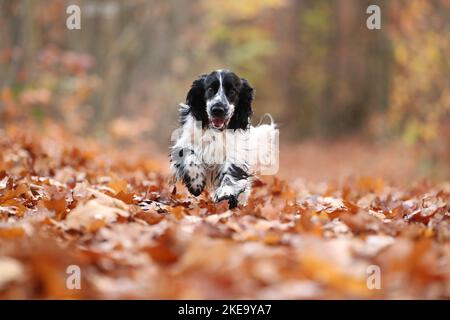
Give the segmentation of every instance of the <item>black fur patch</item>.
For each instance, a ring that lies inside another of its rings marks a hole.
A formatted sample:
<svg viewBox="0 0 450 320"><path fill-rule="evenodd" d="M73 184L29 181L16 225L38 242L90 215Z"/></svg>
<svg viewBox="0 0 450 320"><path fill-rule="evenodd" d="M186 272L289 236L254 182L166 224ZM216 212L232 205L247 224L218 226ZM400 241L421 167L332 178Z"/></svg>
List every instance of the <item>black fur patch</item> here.
<svg viewBox="0 0 450 320"><path fill-rule="evenodd" d="M208 117L206 109L205 93L205 89L204 82L207 75L205 73L192 83L191 88L188 93L186 99L186 104L190 107L188 112L183 110L184 116L184 120L189 112L190 112L197 121L202 121L202 126L207 128L208 122ZM182 115L179 116L182 117Z"/></svg>
<svg viewBox="0 0 450 320"><path fill-rule="evenodd" d="M241 180L246 179L250 176L249 175L245 170L238 166L233 164L234 165L231 165L228 171L228 174L232 176L235 180Z"/></svg>
<svg viewBox="0 0 450 320"><path fill-rule="evenodd" d="M249 120L252 114L252 109L251 105L254 97L254 90L249 84L247 80L242 78L242 85L239 94L239 100L229 124L227 128L234 129L247 129L249 125Z"/></svg>

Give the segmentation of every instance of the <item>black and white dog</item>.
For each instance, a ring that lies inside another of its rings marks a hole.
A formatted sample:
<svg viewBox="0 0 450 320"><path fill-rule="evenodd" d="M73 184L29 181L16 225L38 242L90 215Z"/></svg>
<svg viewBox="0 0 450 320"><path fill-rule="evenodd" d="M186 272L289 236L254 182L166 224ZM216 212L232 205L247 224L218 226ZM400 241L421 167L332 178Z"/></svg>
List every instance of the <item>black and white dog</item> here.
<svg viewBox="0 0 450 320"><path fill-rule="evenodd" d="M172 138L174 143L171 149L171 168L175 181L182 181L186 186L191 194L198 197L205 188L212 194L214 201L228 200L230 209L246 203L251 189L251 164L248 157L252 142L251 133L254 128L250 124L250 118L252 114L252 103L254 96L254 91L246 79L241 78L229 70L218 70L208 74L204 74L194 81L187 95L186 104L180 104L180 128L176 136Z"/></svg>

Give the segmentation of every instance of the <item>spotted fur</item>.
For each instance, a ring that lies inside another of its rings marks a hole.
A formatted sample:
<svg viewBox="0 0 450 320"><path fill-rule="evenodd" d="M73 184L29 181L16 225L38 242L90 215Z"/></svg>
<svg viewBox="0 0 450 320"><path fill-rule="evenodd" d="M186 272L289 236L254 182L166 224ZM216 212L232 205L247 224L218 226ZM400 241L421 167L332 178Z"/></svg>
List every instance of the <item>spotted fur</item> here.
<svg viewBox="0 0 450 320"><path fill-rule="evenodd" d="M222 163L211 165L204 161L205 157L218 151L226 141L220 138L220 130L231 129L238 134L248 133L250 128L250 118L252 114L252 104L254 92L248 81L227 70L217 70L207 75L203 75L194 81L187 95L186 104L181 105L179 112L180 119L181 133L177 138L171 150L171 169L174 174L175 179L183 182L191 194L198 196L205 188L209 190L216 202L228 199L229 207L233 208L240 204L245 204L250 193L251 187L251 175L249 171L249 164L244 160L237 157L230 157L225 154ZM197 140L193 138L197 134L203 138ZM204 141L206 136L210 140ZM215 123L219 123L219 128Z"/></svg>

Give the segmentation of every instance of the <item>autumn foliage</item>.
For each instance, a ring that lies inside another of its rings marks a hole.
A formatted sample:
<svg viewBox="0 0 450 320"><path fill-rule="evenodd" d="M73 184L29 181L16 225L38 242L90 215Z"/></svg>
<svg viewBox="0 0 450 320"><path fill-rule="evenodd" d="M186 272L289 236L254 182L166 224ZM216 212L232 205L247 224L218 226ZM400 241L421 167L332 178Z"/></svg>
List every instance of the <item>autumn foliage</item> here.
<svg viewBox="0 0 450 320"><path fill-rule="evenodd" d="M450 1L446 0L245 0L212 1L208 0L148 1L79 1L82 12L82 30L66 29L66 0L0 0L0 299L57 298L168 298L343 299L450 298L450 51ZM212 203L206 193L195 199L182 186L169 184L168 166L169 136L177 127L177 107L198 75L219 68L229 68L248 80L255 89L253 125L267 112L273 116L280 131L280 171L278 175L256 178L249 205L229 211L226 203ZM369 30L366 25L368 5L381 7L381 30ZM71 265L81 269L81 290L71 290L66 283ZM379 270L379 288L371 281Z"/></svg>
<svg viewBox="0 0 450 320"><path fill-rule="evenodd" d="M125 152L85 139L70 136L58 127L52 127L41 135L25 130L2 130L0 137L0 298L254 298L258 299L339 298L450 298L450 183L430 184L425 182L411 183L408 188L399 188L380 179L368 177L352 178L341 184L303 184L283 181L274 177L256 179L249 205L229 212L226 203L215 204L204 194L197 198L190 197L182 186L170 187L167 175L160 169L168 164L145 157L133 157L133 151ZM66 287L67 269L71 264L81 267L81 290L70 290ZM381 273L381 290L371 290L367 285L368 266L379 266Z"/></svg>

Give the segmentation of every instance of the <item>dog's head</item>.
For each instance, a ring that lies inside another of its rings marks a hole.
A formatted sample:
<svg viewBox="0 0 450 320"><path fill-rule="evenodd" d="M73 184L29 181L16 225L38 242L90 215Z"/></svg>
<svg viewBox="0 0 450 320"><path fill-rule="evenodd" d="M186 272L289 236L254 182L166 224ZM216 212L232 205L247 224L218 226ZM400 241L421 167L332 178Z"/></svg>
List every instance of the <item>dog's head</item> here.
<svg viewBox="0 0 450 320"><path fill-rule="evenodd" d="M192 86L187 95L186 104L190 106L190 110L197 121L202 121L203 127L208 127L220 130L227 129L247 129L249 122L249 118L252 113L251 105L253 98L253 89L245 79L239 77L234 73L228 70L219 70L201 76L193 82Z"/></svg>

